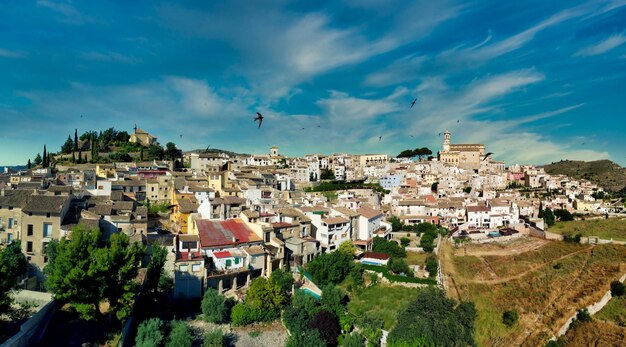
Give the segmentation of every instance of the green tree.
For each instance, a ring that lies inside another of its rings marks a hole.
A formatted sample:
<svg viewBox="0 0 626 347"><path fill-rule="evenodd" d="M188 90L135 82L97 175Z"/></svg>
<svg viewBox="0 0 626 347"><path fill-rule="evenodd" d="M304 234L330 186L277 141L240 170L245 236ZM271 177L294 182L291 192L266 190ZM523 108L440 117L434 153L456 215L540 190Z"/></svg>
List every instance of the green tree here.
<svg viewBox="0 0 626 347"><path fill-rule="evenodd" d="M275 319L279 316L281 310L286 303L287 298L281 289L280 286L262 277L259 277L252 281L252 282L246 296L246 304L256 311L261 313L264 317L259 317L263 320L269 321Z"/></svg>
<svg viewBox="0 0 626 347"><path fill-rule="evenodd" d="M354 266L353 257L342 252L334 252L330 253L325 253L317 256L310 261L307 266L307 269L316 284L323 286L330 283L337 284L344 280L345 278L350 272Z"/></svg>
<svg viewBox="0 0 626 347"><path fill-rule="evenodd" d="M293 275L288 271L283 271L282 269L278 269L272 271L270 278L270 282L279 286L284 293L291 291L294 281Z"/></svg>
<svg viewBox="0 0 626 347"><path fill-rule="evenodd" d="M180 152L181 151L176 148L176 146L173 142L169 142L166 144L165 153L165 157L169 160L173 160L179 157Z"/></svg>
<svg viewBox="0 0 626 347"><path fill-rule="evenodd" d="M410 150L404 150L400 152L397 156L397 158L411 158L415 156L415 154L414 150Z"/></svg>
<svg viewBox="0 0 626 347"><path fill-rule="evenodd" d="M502 317L502 321L506 326L510 327L514 325L519 319L519 315L517 311L513 310L508 310L504 312L503 313Z"/></svg>
<svg viewBox="0 0 626 347"><path fill-rule="evenodd" d="M401 220L397 217L395 216L391 216L388 221L391 223L392 227L392 231L395 232L402 231L403 229L403 225L404 225Z"/></svg>
<svg viewBox="0 0 626 347"><path fill-rule="evenodd" d="M344 305L344 298L345 296L341 289L331 284L325 285L322 290L322 294L320 302L321 308L333 312L338 318L345 312Z"/></svg>
<svg viewBox="0 0 626 347"><path fill-rule="evenodd" d="M392 257L401 258L406 258L406 252L397 242L389 240L379 237L374 237L372 245L372 251L375 252L384 253Z"/></svg>
<svg viewBox="0 0 626 347"><path fill-rule="evenodd" d="M158 145L150 145L148 149L148 155L150 159L155 159L162 160L164 157L164 148Z"/></svg>
<svg viewBox="0 0 626 347"><path fill-rule="evenodd" d="M333 171L329 169L322 169L320 175L320 179L323 180L334 180L335 178Z"/></svg>
<svg viewBox="0 0 626 347"><path fill-rule="evenodd" d="M68 137L66 141L62 146L61 148L61 152L64 154L69 154L74 146L73 142L70 135L68 135Z"/></svg>
<svg viewBox="0 0 626 347"><path fill-rule="evenodd" d="M438 263L437 259L434 255L430 254L426 259L425 264L426 269L429 273L429 277L435 277L437 273L438 269Z"/></svg>
<svg viewBox="0 0 626 347"><path fill-rule="evenodd" d="M389 259L387 266L389 270L397 274L403 273L408 274L409 272L409 267L405 259L399 258L395 258L393 257Z"/></svg>
<svg viewBox="0 0 626 347"><path fill-rule="evenodd" d="M309 324L309 328L313 330L317 330L320 334L322 338L326 343L327 346L337 346L337 339L340 333L339 323L336 316L330 311L322 310L315 315L311 320Z"/></svg>
<svg viewBox="0 0 626 347"><path fill-rule="evenodd" d="M43 154L43 159L42 166L43 168L47 168L49 163L49 159L46 148L46 146L44 143Z"/></svg>
<svg viewBox="0 0 626 347"><path fill-rule="evenodd" d="M573 215L567 210L565 209L558 209L554 211L554 216L563 222L568 221L573 221L574 219Z"/></svg>
<svg viewBox="0 0 626 347"><path fill-rule="evenodd" d="M144 147L141 147L140 152L140 161L144 161Z"/></svg>
<svg viewBox="0 0 626 347"><path fill-rule="evenodd" d="M156 245L152 245L152 255L147 267L146 276L146 281L144 285L144 290L148 292L152 292L156 291L158 285L161 277L166 260L167 256L167 249L164 247L154 244Z"/></svg>
<svg viewBox="0 0 626 347"><path fill-rule="evenodd" d="M244 303L238 303L234 305L231 311L231 323L236 326L244 326L252 323L258 320L259 313L255 311L252 307Z"/></svg>
<svg viewBox="0 0 626 347"><path fill-rule="evenodd" d="M171 331L167 342L165 347L191 347L193 342L193 337L187 325L184 321L177 320L171 322Z"/></svg>
<svg viewBox="0 0 626 347"><path fill-rule="evenodd" d="M69 238L62 238L56 249L56 254L49 259L49 269L46 285L54 294L57 300L70 303L84 318L89 319L99 315L98 305L101 300L108 299L111 309L115 312L118 319L123 320L129 315L136 288L134 280L137 275L140 261L143 254L143 247L136 243L130 245L128 238L125 234L113 234L108 242L101 242L101 234L99 230L88 230L81 226L74 228Z"/></svg>
<svg viewBox="0 0 626 347"><path fill-rule="evenodd" d="M550 227L554 225L555 223L555 216L553 212L550 208L546 208L543 212L543 218L547 226Z"/></svg>
<svg viewBox="0 0 626 347"><path fill-rule="evenodd" d="M74 138L73 145L73 151L76 152L78 151L78 142L77 129L75 128Z"/></svg>
<svg viewBox="0 0 626 347"><path fill-rule="evenodd" d="M404 247L408 247L410 243L410 239L406 237L402 237L400 240L401 246Z"/></svg>
<svg viewBox="0 0 626 347"><path fill-rule="evenodd" d="M476 316L476 311L472 303L461 303L457 307L455 301L446 297L440 289L428 288L418 292L417 298L409 303L407 307L398 314L397 324L389 334L387 340L390 345L398 345L411 343L418 340L427 345L458 346L476 345L473 339L474 323Z"/></svg>
<svg viewBox="0 0 626 347"><path fill-rule="evenodd" d="M27 169L31 169L32 166L31 161L32 160L28 159L27 164Z"/></svg>
<svg viewBox="0 0 626 347"><path fill-rule="evenodd" d="M201 305L203 316L205 320L213 323L224 323L227 319L227 309L225 297L216 290L212 288L207 288L202 300Z"/></svg>
<svg viewBox="0 0 626 347"><path fill-rule="evenodd" d="M353 333L345 335L341 345L343 347L363 347L364 345L365 340L363 336L358 332L353 332Z"/></svg>
<svg viewBox="0 0 626 347"><path fill-rule="evenodd" d="M351 256L355 256L354 255L356 251L356 246L350 240L346 240L339 245L338 251L346 254Z"/></svg>
<svg viewBox="0 0 626 347"><path fill-rule="evenodd" d="M158 318L153 318L142 321L139 325L137 329L137 334L135 338L135 343L136 347L147 347L160 346L164 339L163 330L164 324L162 320Z"/></svg>
<svg viewBox="0 0 626 347"><path fill-rule="evenodd" d="M623 282L617 281L612 281L610 285L611 294L616 297L619 296L623 296L626 292L626 287Z"/></svg>
<svg viewBox="0 0 626 347"><path fill-rule="evenodd" d="M34 161L33 161L36 167L37 166L42 164L42 156L38 153L34 159Z"/></svg>
<svg viewBox="0 0 626 347"><path fill-rule="evenodd" d="M438 189L438 182L434 182L431 186L431 191L436 192Z"/></svg>
<svg viewBox="0 0 626 347"><path fill-rule="evenodd" d="M0 314L6 313L13 301L9 295L9 291L15 288L20 277L26 273L27 267L27 261L24 255L21 251L21 245L20 240L15 240L0 252Z"/></svg>
<svg viewBox="0 0 626 347"><path fill-rule="evenodd" d="M314 328L314 330L309 331L298 334L292 334L288 339L286 343L285 347L322 347L327 346L326 341L322 337L318 330Z"/></svg>
<svg viewBox="0 0 626 347"><path fill-rule="evenodd" d="M321 310L321 308L318 301L301 290L297 290L291 298L291 304L283 310L283 321L291 334L295 334L297 335L307 330L309 322L314 315Z"/></svg>

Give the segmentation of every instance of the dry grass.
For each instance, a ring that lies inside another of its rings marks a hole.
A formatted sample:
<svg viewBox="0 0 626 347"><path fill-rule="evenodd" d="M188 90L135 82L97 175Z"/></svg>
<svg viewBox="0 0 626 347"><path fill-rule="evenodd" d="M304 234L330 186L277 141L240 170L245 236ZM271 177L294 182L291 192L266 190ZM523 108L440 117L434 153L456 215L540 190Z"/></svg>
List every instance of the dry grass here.
<svg viewBox="0 0 626 347"><path fill-rule="evenodd" d="M626 328L620 327L613 324L597 320L593 320L592 322L581 324L572 329L570 329L562 340L562 346L624 346L626 343Z"/></svg>
<svg viewBox="0 0 626 347"><path fill-rule="evenodd" d="M589 247L561 242L551 242L540 248L521 254L506 256L456 256L447 264L446 273L452 275L455 286L449 292L458 292L461 299L474 301L478 311L475 336L479 345L484 346L498 345L502 346L513 345L534 346L543 345L552 334L578 309L597 301L608 289L609 283L626 271L626 247L617 245L606 245ZM506 327L501 321L502 313L507 310L517 310L520 315L520 322L511 328Z"/></svg>
<svg viewBox="0 0 626 347"><path fill-rule="evenodd" d="M626 328L626 296L622 296L620 297L613 297L605 307L599 312L593 317L595 318L611 322Z"/></svg>
<svg viewBox="0 0 626 347"><path fill-rule="evenodd" d="M409 265L418 265L423 266L425 263L426 258L430 255L430 253L420 252L413 252L409 251L411 252L407 252L407 256L406 260Z"/></svg>
<svg viewBox="0 0 626 347"><path fill-rule="evenodd" d="M565 222L559 222L548 230L558 234L566 234L573 235L580 234L583 236L596 236L602 239L612 239L622 241L626 241L626 219L612 218L608 219L580 220Z"/></svg>

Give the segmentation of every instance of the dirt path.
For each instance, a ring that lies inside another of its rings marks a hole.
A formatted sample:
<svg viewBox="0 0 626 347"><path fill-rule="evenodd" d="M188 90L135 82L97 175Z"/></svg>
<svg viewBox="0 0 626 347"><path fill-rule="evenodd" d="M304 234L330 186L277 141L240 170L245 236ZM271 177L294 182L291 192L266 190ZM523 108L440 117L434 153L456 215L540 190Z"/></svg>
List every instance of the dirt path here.
<svg viewBox="0 0 626 347"><path fill-rule="evenodd" d="M505 282L523 277L527 274L542 268L556 261L562 260L569 257L582 252L587 252L594 247L589 247L570 253L566 254L558 258L536 265L524 271L512 276L507 277L488 280L472 279L467 280L465 281L473 283L490 284L496 284L500 283ZM493 275L497 276L491 267L484 259L480 258L487 264L490 272L493 272Z"/></svg>

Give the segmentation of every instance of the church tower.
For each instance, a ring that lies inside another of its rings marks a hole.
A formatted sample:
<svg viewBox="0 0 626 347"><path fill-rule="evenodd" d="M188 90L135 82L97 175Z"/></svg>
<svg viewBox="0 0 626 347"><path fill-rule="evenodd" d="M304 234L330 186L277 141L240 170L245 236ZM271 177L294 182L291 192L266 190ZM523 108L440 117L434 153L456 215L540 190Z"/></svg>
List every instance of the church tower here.
<svg viewBox="0 0 626 347"><path fill-rule="evenodd" d="M271 157L275 157L278 156L278 147L276 146L272 146L270 149L270 155Z"/></svg>
<svg viewBox="0 0 626 347"><path fill-rule="evenodd" d="M445 152L449 152L450 150L450 133L447 129L444 133L443 151Z"/></svg>

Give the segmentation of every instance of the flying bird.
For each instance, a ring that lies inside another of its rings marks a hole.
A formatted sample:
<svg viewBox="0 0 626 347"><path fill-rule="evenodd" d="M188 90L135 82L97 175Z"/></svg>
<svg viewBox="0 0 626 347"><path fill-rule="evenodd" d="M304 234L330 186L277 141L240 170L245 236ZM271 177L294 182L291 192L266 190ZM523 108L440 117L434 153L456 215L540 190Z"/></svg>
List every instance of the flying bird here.
<svg viewBox="0 0 626 347"><path fill-rule="evenodd" d="M410 135L411 138L414 138L414 135Z"/></svg>
<svg viewBox="0 0 626 347"><path fill-rule="evenodd" d="M485 156L483 160L484 161L490 156L494 153L491 152L488 152Z"/></svg>
<svg viewBox="0 0 626 347"><path fill-rule="evenodd" d="M417 100L417 98L416 98L412 101L410 109L411 107L412 109Z"/></svg>
<svg viewBox="0 0 626 347"><path fill-rule="evenodd" d="M305 130L304 126L303 128L302 126L301 130Z"/></svg>
<svg viewBox="0 0 626 347"><path fill-rule="evenodd" d="M210 145L209 144L205 151L206 152L208 152L210 147L212 146Z"/></svg>
<svg viewBox="0 0 626 347"><path fill-rule="evenodd" d="M383 140L382 139L382 136L379 136L379 141Z"/></svg>
<svg viewBox="0 0 626 347"><path fill-rule="evenodd" d="M316 126L319 128L322 126L318 125Z"/></svg>
<svg viewBox="0 0 626 347"><path fill-rule="evenodd" d="M442 134L443 133L438 133L439 138Z"/></svg>
<svg viewBox="0 0 626 347"><path fill-rule="evenodd" d="M179 135L181 139L183 136L182 134Z"/></svg>
<svg viewBox="0 0 626 347"><path fill-rule="evenodd" d="M253 121L257 121L259 122L258 124L258 128L260 128L263 120L264 118L261 113L257 112L256 111L257 117L254 118Z"/></svg>
<svg viewBox="0 0 626 347"><path fill-rule="evenodd" d="M459 121L461 120L457 120L457 123L461 122Z"/></svg>

